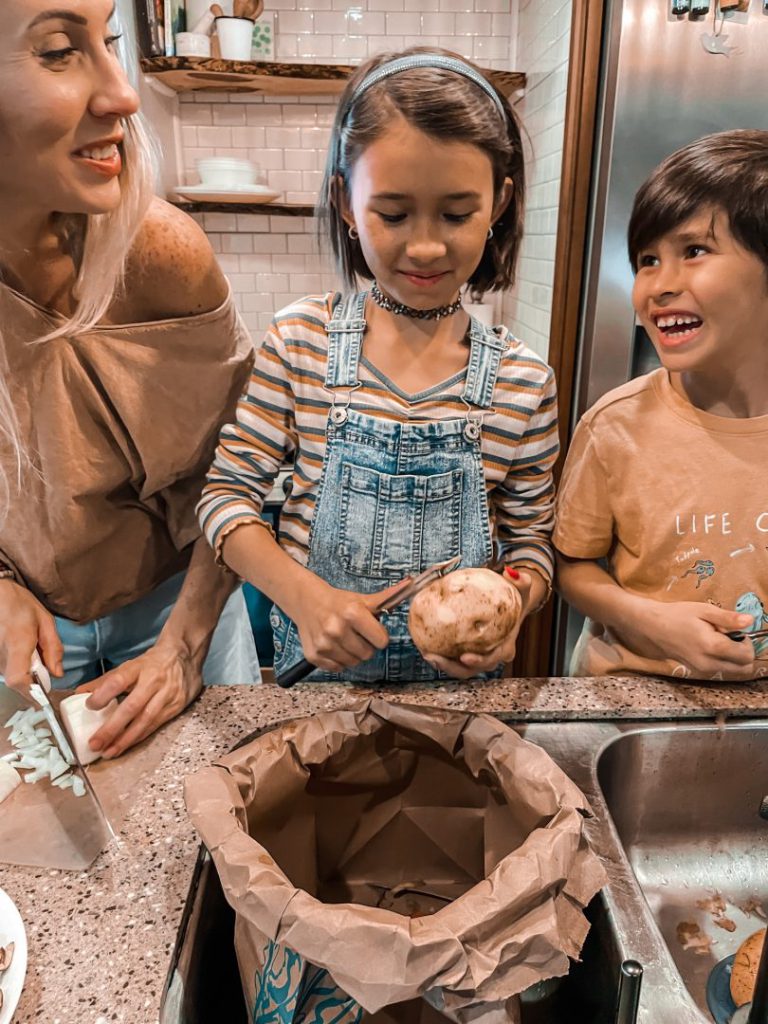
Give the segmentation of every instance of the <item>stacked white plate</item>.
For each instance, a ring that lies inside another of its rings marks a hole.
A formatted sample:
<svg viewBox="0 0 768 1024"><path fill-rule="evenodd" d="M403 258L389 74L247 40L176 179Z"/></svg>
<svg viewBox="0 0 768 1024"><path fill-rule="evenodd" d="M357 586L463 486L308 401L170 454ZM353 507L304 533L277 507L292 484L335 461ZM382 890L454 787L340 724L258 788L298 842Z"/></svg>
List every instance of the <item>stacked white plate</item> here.
<svg viewBox="0 0 768 1024"><path fill-rule="evenodd" d="M242 204L267 203L279 198L281 194L257 182L259 167L250 161L227 157L209 157L196 160L196 168L202 184L188 186L178 185L175 190L180 197L194 201L238 203Z"/></svg>
<svg viewBox="0 0 768 1024"><path fill-rule="evenodd" d="M280 193L272 190L265 186L255 184L223 188L200 184L191 186L177 185L174 190L176 194L182 198L195 202L224 202L242 204L268 203L280 198Z"/></svg>
<svg viewBox="0 0 768 1024"><path fill-rule="evenodd" d="M4 890L0 889L0 946L4 947L13 941L14 945L13 958L10 967L0 975L0 990L2 990L3 1002L0 1012L0 1024L10 1024L21 994L26 973L27 957L27 943L25 929L20 915L14 903Z"/></svg>

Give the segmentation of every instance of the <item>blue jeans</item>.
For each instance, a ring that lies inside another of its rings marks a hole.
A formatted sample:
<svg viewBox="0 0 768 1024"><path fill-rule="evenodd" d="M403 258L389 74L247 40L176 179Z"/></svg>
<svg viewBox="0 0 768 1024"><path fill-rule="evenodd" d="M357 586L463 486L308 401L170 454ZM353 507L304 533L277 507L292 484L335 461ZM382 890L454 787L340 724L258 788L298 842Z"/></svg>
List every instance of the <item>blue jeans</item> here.
<svg viewBox="0 0 768 1024"><path fill-rule="evenodd" d="M165 581L148 595L101 618L80 625L56 616L56 626L64 647L64 677L51 679L54 689L69 689L96 679L105 672L144 653L154 645L174 606L186 574L182 572ZM260 684L261 677L254 639L241 587L238 587L229 598L218 621L203 668L204 685Z"/></svg>

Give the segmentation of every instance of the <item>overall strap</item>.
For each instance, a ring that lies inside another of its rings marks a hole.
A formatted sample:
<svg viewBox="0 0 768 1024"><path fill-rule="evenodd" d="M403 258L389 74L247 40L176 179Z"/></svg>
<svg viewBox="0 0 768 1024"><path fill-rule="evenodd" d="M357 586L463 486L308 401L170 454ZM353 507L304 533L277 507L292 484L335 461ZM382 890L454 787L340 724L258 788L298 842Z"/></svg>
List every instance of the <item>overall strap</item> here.
<svg viewBox="0 0 768 1024"><path fill-rule="evenodd" d="M493 329L483 324L472 315L470 329L470 339L471 349L462 399L469 405L481 408L491 408L493 392L497 378L502 354L508 347L506 341L500 339Z"/></svg>
<svg viewBox="0 0 768 1024"><path fill-rule="evenodd" d="M363 337L366 327L364 315L367 292L362 292L344 297L340 296L333 309L332 317L325 326L328 337L328 356L325 388L347 387L352 388L359 386L358 367Z"/></svg>

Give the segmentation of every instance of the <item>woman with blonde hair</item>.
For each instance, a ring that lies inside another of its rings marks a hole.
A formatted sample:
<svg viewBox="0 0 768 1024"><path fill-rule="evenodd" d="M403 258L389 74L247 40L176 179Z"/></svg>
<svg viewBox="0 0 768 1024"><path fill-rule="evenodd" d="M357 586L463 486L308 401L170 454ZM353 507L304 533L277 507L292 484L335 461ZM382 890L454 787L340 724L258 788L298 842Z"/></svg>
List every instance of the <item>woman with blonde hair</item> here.
<svg viewBox="0 0 768 1024"><path fill-rule="evenodd" d="M37 647L58 688L88 686L92 707L104 707L116 696L127 695L91 743L106 756L118 755L186 707L205 683L257 683L258 664L242 595L200 538L194 510L221 422L232 412L252 363L252 346L237 317L230 292L205 236L190 218L152 195L152 161L135 94L117 57L112 0L4 0L0 7L0 668L8 685L21 690L30 684L30 661Z"/></svg>

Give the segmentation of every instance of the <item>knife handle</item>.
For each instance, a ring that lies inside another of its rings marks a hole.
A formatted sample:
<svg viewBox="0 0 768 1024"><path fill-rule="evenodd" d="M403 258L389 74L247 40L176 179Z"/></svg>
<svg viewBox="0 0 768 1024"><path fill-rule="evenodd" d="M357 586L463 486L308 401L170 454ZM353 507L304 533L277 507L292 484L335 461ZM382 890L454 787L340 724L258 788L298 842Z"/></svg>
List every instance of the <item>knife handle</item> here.
<svg viewBox="0 0 768 1024"><path fill-rule="evenodd" d="M30 670L37 678L42 688L47 695L51 690L51 680L50 675L40 656L39 650L36 647L31 658Z"/></svg>

